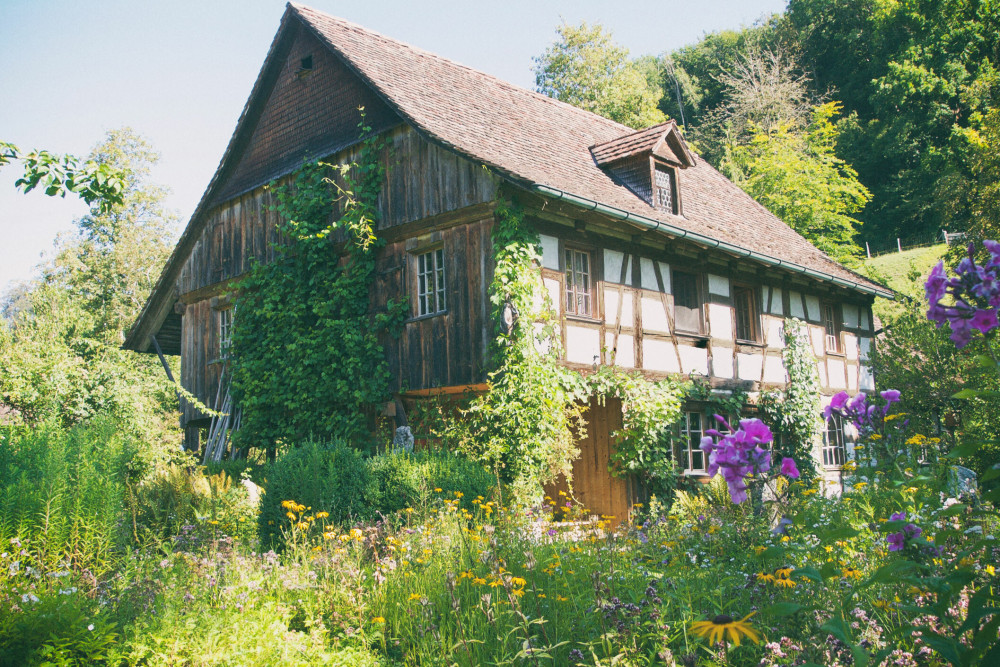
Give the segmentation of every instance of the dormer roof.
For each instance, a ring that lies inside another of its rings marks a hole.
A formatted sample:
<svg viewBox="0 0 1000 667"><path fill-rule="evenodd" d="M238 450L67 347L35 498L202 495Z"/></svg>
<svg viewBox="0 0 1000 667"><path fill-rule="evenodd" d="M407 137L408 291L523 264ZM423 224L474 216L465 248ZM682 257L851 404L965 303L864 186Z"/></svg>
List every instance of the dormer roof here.
<svg viewBox="0 0 1000 667"><path fill-rule="evenodd" d="M669 120L663 123L623 135L614 139L593 145L589 148L597 166L606 167L620 161L645 155L654 155L682 168L692 167L696 165L695 155L689 150L675 121Z"/></svg>

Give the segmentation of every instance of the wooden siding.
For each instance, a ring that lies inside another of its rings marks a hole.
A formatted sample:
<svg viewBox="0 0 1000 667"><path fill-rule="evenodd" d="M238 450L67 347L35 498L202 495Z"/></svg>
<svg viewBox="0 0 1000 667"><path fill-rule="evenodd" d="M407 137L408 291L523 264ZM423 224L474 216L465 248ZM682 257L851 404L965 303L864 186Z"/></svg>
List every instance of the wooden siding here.
<svg viewBox="0 0 1000 667"><path fill-rule="evenodd" d="M614 517L615 523L627 520L632 503L637 501L626 479L613 476L609 471L610 458L614 448L610 434L622 428L622 403L618 399L608 398L603 403L594 397L590 402L585 413L587 424L585 436L576 442L581 454L573 463L572 492L562 476L544 490L561 507L566 500L558 492L570 493L591 515Z"/></svg>
<svg viewBox="0 0 1000 667"><path fill-rule="evenodd" d="M406 125L389 132L388 143L382 157L386 175L379 202L378 231L382 232L478 204L492 201L495 195L495 182L486 170L448 151L426 141ZM273 209L275 201L272 191L263 186L228 201L212 210L202 235L184 266L177 283L177 292L183 300L190 301L189 295L217 285L216 292L221 291L225 282L237 277L249 269L252 260L269 261L272 255L271 247L276 240L278 215ZM329 158L333 163L348 163L353 154L349 149Z"/></svg>

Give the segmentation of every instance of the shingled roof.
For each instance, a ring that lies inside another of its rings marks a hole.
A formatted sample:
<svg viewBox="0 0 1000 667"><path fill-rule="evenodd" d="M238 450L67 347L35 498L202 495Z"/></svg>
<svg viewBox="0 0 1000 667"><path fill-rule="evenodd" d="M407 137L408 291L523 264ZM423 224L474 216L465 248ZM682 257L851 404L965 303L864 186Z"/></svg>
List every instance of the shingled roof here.
<svg viewBox="0 0 1000 667"><path fill-rule="evenodd" d="M890 297L891 292L833 261L701 159L693 166L679 171L679 187L684 198L684 217L656 210L613 179L597 165L589 147L634 134L634 129L526 89L302 5L290 3L289 8L336 54L405 119L428 138L488 166L515 182L552 189L704 237L775 260L782 265L807 269Z"/></svg>
<svg viewBox="0 0 1000 667"><path fill-rule="evenodd" d="M253 130L254 112L266 99L266 78L277 45L291 23L298 20L385 102L425 138L487 166L506 179L534 191L600 210L696 243L785 268L861 291L891 297L893 292L839 265L801 237L700 158L692 166L678 170L678 184L684 200L683 217L656 210L601 169L590 149L603 149L607 157L645 147L648 139L660 136L661 125L642 132L502 80L300 4L289 3L264 65L219 166L124 345L127 349L148 350L151 334L157 330L172 311L173 284L205 223L206 215L238 153L241 138ZM668 147L682 164L685 158L673 147ZM681 152L693 156L684 143Z"/></svg>

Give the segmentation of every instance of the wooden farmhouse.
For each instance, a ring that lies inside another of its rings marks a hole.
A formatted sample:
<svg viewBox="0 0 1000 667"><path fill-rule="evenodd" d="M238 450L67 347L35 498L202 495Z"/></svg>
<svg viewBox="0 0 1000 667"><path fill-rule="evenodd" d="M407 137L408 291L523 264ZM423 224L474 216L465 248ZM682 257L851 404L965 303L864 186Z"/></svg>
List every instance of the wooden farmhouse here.
<svg viewBox="0 0 1000 667"><path fill-rule="evenodd" d="M676 373L705 379L720 392L740 388L751 393L784 385L782 322L788 316L806 320L824 394L874 389L867 361L874 339L871 305L876 295L891 296L891 292L832 261L691 151L674 121L637 131L309 8L290 3L224 156L126 342L127 349L181 356L181 384L206 405L215 405L232 309L227 290L255 260L267 261L277 232L269 184L317 158L346 163L358 145L359 106L365 109L367 123L388 140L377 233L387 242L379 252L373 305L391 298L409 298L412 308L401 335L385 344L398 405L409 405L427 395L482 390L489 374L488 349L494 329L486 293L492 270L491 230L499 194L515 200L541 236L541 275L560 313L565 365L582 370L609 363L658 377ZM577 494L588 507L614 514L629 502L627 485L606 472L611 434L621 422L620 406L591 406L589 432L577 465ZM703 405L687 405L680 428L692 445L678 455L690 475L704 474L705 461L697 445L709 422ZM830 422L817 455L833 481L850 448L841 424ZM209 419L185 401L181 418L189 446L196 447Z"/></svg>

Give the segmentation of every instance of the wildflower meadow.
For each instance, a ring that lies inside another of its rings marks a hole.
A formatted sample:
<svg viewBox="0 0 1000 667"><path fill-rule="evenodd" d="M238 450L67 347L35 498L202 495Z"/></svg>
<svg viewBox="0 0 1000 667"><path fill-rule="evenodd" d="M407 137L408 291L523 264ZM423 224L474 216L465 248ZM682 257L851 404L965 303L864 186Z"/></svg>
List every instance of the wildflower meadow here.
<svg viewBox="0 0 1000 667"><path fill-rule="evenodd" d="M154 445L99 417L78 426L2 427L0 439L0 665L964 665L1000 665L996 464L971 484L955 468L972 441L941 454L940 434L922 433L910 424L906 388L885 388L873 395L840 393L825 410L852 424L857 436L840 491L800 472L806 462L787 457L772 461L773 429L762 419L719 420L701 442L712 480L633 507L629 517L595 516L565 491L551 492L540 502L522 503L481 466L446 450L388 451L363 457L344 443L303 443L266 462L233 462L207 469L166 445ZM926 282L931 316L961 347L978 336L990 351L978 362L1000 372L994 351L1000 291L1000 244L986 243L987 261L977 264L973 247L953 278L939 265ZM960 400L979 401L979 389L970 387Z"/></svg>

